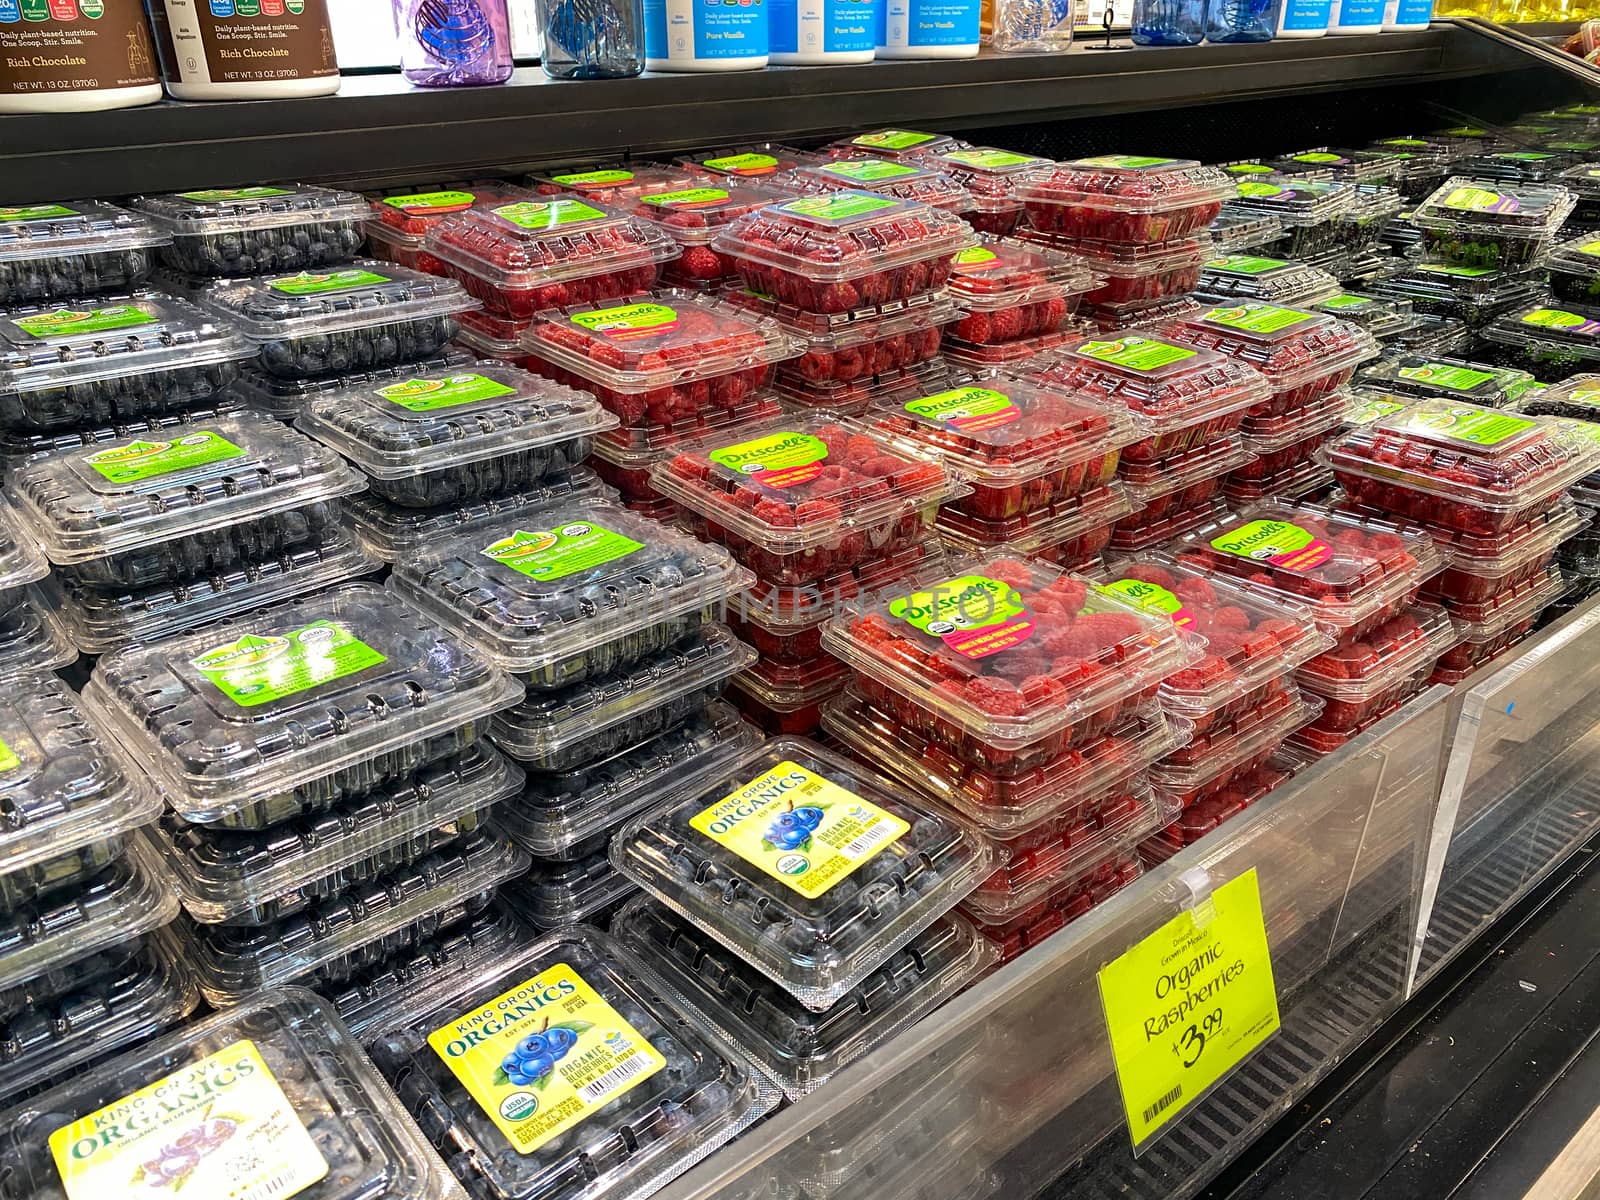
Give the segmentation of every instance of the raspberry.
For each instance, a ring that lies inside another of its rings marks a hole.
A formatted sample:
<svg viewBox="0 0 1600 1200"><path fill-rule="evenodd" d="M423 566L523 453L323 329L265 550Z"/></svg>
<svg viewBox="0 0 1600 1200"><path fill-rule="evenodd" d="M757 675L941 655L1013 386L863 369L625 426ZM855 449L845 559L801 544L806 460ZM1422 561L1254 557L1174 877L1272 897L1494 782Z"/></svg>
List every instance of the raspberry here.
<svg viewBox="0 0 1600 1200"><path fill-rule="evenodd" d="M1216 609L1212 615L1212 619L1215 625L1221 628L1236 630L1248 630L1251 624L1249 616L1244 610L1235 606L1226 606Z"/></svg>
<svg viewBox="0 0 1600 1200"><path fill-rule="evenodd" d="M1025 564L1016 560L998 559L990 563L985 569L988 576L1006 583L1020 592L1032 589L1033 571Z"/></svg>
<svg viewBox="0 0 1600 1200"><path fill-rule="evenodd" d="M706 246L690 246L685 248L682 254L673 264L673 270L679 274L697 280L711 280L720 279L725 273L722 262L716 253Z"/></svg>
<svg viewBox="0 0 1600 1200"><path fill-rule="evenodd" d="M1075 614L1081 611L1087 599L1087 586L1084 582L1063 574L1046 587L1045 591L1061 597L1062 605L1067 611Z"/></svg>
<svg viewBox="0 0 1600 1200"><path fill-rule="evenodd" d="M1016 685L993 676L981 676L972 680L966 685L965 694L967 700L982 711L995 716L1021 716L1026 709L1026 700Z"/></svg>
<svg viewBox="0 0 1600 1200"><path fill-rule="evenodd" d="M1152 564L1139 563L1129 565L1120 572L1125 577L1154 584L1170 591L1177 586L1178 580L1170 571Z"/></svg>
<svg viewBox="0 0 1600 1200"><path fill-rule="evenodd" d="M1177 582L1173 590L1175 595L1185 602L1209 607L1217 603L1217 593L1209 582L1200 578L1186 578Z"/></svg>
<svg viewBox="0 0 1600 1200"><path fill-rule="evenodd" d="M1027 328L1021 313L1015 308L998 310L991 315L992 334L994 340L1003 342L1015 340L1026 335Z"/></svg>

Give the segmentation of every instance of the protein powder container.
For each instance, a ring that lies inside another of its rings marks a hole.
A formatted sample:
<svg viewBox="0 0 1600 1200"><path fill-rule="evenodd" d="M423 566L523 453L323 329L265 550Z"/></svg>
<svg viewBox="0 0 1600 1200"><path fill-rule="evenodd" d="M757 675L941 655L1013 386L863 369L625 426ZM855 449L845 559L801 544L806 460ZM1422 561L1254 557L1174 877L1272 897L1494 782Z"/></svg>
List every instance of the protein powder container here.
<svg viewBox="0 0 1600 1200"><path fill-rule="evenodd" d="M1427 29L1431 21L1434 9L1434 0L1385 0L1385 31L1413 31Z"/></svg>
<svg viewBox="0 0 1600 1200"><path fill-rule="evenodd" d="M1327 36L1332 15L1332 0L1283 0L1279 10L1277 38L1303 39Z"/></svg>
<svg viewBox="0 0 1600 1200"><path fill-rule="evenodd" d="M866 63L874 60L878 21L878 6L885 0L770 0L771 63L778 65L845 65Z"/></svg>
<svg viewBox="0 0 1600 1200"><path fill-rule="evenodd" d="M151 37L141 5L133 0L0 0L0 113L53 113L95 111L154 103L163 96Z"/></svg>
<svg viewBox="0 0 1600 1200"><path fill-rule="evenodd" d="M980 0L879 0L876 57L885 59L975 58L980 48Z"/></svg>
<svg viewBox="0 0 1600 1200"><path fill-rule="evenodd" d="M154 23L167 91L175 98L185 100L224 100L302 97L336 93L340 80L326 0L146 0Z"/></svg>
<svg viewBox="0 0 1600 1200"><path fill-rule="evenodd" d="M769 64L769 0L735 0L720 4L709 4L704 0L643 0L647 69L654 71L704 72L761 69Z"/></svg>
<svg viewBox="0 0 1600 1200"><path fill-rule="evenodd" d="M1372 34L1384 32L1384 0L1332 0L1332 20L1328 33L1335 35Z"/></svg>

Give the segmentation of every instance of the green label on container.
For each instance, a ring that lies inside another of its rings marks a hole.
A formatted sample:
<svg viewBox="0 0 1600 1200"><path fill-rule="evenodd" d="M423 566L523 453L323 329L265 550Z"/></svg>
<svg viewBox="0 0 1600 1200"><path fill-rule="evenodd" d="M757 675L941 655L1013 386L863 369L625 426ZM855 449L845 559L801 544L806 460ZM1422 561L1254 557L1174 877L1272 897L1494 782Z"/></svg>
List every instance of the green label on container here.
<svg viewBox="0 0 1600 1200"><path fill-rule="evenodd" d="M611 340L626 340L654 336L675 330L678 324L678 312L670 306L654 303L638 303L574 314L569 318L572 323Z"/></svg>
<svg viewBox="0 0 1600 1200"><path fill-rule="evenodd" d="M1112 154L1082 158L1073 161L1072 165L1109 168L1139 171L1175 164L1178 160L1168 158L1128 155Z"/></svg>
<svg viewBox="0 0 1600 1200"><path fill-rule="evenodd" d="M414 378L375 390L377 396L409 411L424 412L515 395L516 388L478 374L466 373L439 378Z"/></svg>
<svg viewBox="0 0 1600 1200"><path fill-rule="evenodd" d="M621 169L602 169L593 171L556 175L551 177L552 181L563 186L569 186L579 189L620 185L630 181L635 177L633 172Z"/></svg>
<svg viewBox="0 0 1600 1200"><path fill-rule="evenodd" d="M1288 261L1265 257L1245 255L1230 255L1211 260L1205 264L1206 268L1231 274L1248 275L1260 275L1281 269L1290 265Z"/></svg>
<svg viewBox="0 0 1600 1200"><path fill-rule="evenodd" d="M243 707L251 707L281 699L386 662L388 658L333 622L322 620L281 635L246 634L236 640L212 647L191 660L191 665L233 701Z"/></svg>
<svg viewBox="0 0 1600 1200"><path fill-rule="evenodd" d="M703 160L702 166L711 170L739 176L755 176L773 173L780 165L779 159L770 155L755 153L746 153Z"/></svg>
<svg viewBox="0 0 1600 1200"><path fill-rule="evenodd" d="M1210 545L1221 552L1266 563L1294 573L1305 573L1329 561L1333 552L1329 544L1306 529L1288 522L1272 520L1254 520L1211 539Z"/></svg>
<svg viewBox="0 0 1600 1200"><path fill-rule="evenodd" d="M1378 145L1413 148L1426 148L1431 144L1423 139L1398 137L1378 141Z"/></svg>
<svg viewBox="0 0 1600 1200"><path fill-rule="evenodd" d="M1397 373L1404 379L1428 383L1451 390L1467 391L1497 378L1493 372L1435 362L1429 362L1421 365L1401 367Z"/></svg>
<svg viewBox="0 0 1600 1200"><path fill-rule="evenodd" d="M1475 126L1463 125L1449 128L1441 131L1443 136L1478 138L1482 138L1490 136L1488 130Z"/></svg>
<svg viewBox="0 0 1600 1200"><path fill-rule="evenodd" d="M1269 334L1316 319L1312 314L1267 304L1250 302L1211 310L1201 318L1211 323L1254 333Z"/></svg>
<svg viewBox="0 0 1600 1200"><path fill-rule="evenodd" d="M995 262L998 256L993 251L983 247L975 246L960 250L955 257L955 266L960 267L980 266Z"/></svg>
<svg viewBox="0 0 1600 1200"><path fill-rule="evenodd" d="M644 548L644 544L592 522L573 522L558 529L529 531L520 530L483 548L483 555L526 576L544 581L557 580L615 561Z"/></svg>
<svg viewBox="0 0 1600 1200"><path fill-rule="evenodd" d="M1238 185L1239 194L1246 197L1257 198L1273 198L1290 196L1294 193L1290 189L1277 185L1251 181L1247 181Z"/></svg>
<svg viewBox="0 0 1600 1200"><path fill-rule="evenodd" d="M0 206L0 222L27 222L79 215L79 210L58 204L43 204L23 206Z"/></svg>
<svg viewBox="0 0 1600 1200"><path fill-rule="evenodd" d="M392 282L390 277L363 269L349 269L332 272L317 273L305 272L268 281L268 287L281 293L292 296L306 296L370 286Z"/></svg>
<svg viewBox="0 0 1600 1200"><path fill-rule="evenodd" d="M208 189L179 193L180 198L206 203L225 203L292 195L291 190L264 186L253 186L236 188Z"/></svg>
<svg viewBox="0 0 1600 1200"><path fill-rule="evenodd" d="M986 169L1000 169L1046 163L1047 160L1003 150L979 148L968 150L956 150L941 156L946 160L962 165Z"/></svg>
<svg viewBox="0 0 1600 1200"><path fill-rule="evenodd" d="M1589 140L1563 140L1550 143L1551 148L1560 151L1576 153L1588 153L1600 146L1600 142Z"/></svg>
<svg viewBox="0 0 1600 1200"><path fill-rule="evenodd" d="M472 191L445 191L400 195L386 198L383 203L410 215L425 215L451 213L468 208L476 201L476 195Z"/></svg>
<svg viewBox="0 0 1600 1200"><path fill-rule="evenodd" d="M1106 585L1100 590L1131 602L1146 610L1168 616L1179 626L1188 626L1194 622L1194 614L1186 609L1182 600L1170 591L1156 584L1137 579L1123 578Z"/></svg>
<svg viewBox="0 0 1600 1200"><path fill-rule="evenodd" d="M1291 161L1309 164L1321 164L1342 163L1350 161L1344 156L1329 152L1306 152L1291 156Z"/></svg>
<svg viewBox="0 0 1600 1200"><path fill-rule="evenodd" d="M1390 426L1403 431L1420 432L1478 446L1491 447L1539 427L1535 421L1501 412L1474 407L1450 407L1436 404L1412 409Z"/></svg>
<svg viewBox="0 0 1600 1200"><path fill-rule="evenodd" d="M1555 158L1555 154L1536 152L1507 152L1494 156L1500 159L1515 161L1545 161Z"/></svg>
<svg viewBox="0 0 1600 1200"><path fill-rule="evenodd" d="M870 148L909 149L936 140L937 135L916 131L889 129L860 135L853 139L852 144Z"/></svg>
<svg viewBox="0 0 1600 1200"><path fill-rule="evenodd" d="M905 404L906 411L925 420L943 425L951 430L968 433L997 427L1019 420L1021 413L1006 393L981 387L962 387L916 399Z"/></svg>
<svg viewBox="0 0 1600 1200"><path fill-rule="evenodd" d="M603 218L606 213L579 200L557 199L549 201L523 201L497 207L491 210L493 214L515 227L530 230L546 230Z"/></svg>
<svg viewBox="0 0 1600 1200"><path fill-rule="evenodd" d="M116 305L98 309L59 309L52 312L16 318L13 323L25 332L37 338L67 337L76 335L98 333L157 324L157 316L136 305Z"/></svg>
<svg viewBox="0 0 1600 1200"><path fill-rule="evenodd" d="M919 174L918 169L901 164L875 160L862 160L832 163L820 168L825 172L855 181L868 182L894 179Z"/></svg>
<svg viewBox="0 0 1600 1200"><path fill-rule="evenodd" d="M1374 299L1347 293L1343 293L1323 301L1319 306L1326 309L1347 310L1361 308L1374 303Z"/></svg>
<svg viewBox="0 0 1600 1200"><path fill-rule="evenodd" d="M873 213L896 207L901 202L880 196L842 192L824 196L808 197L791 201L781 207L783 212L825 220L843 220Z"/></svg>
<svg viewBox="0 0 1600 1200"><path fill-rule="evenodd" d="M8 772L21 765L21 759L16 753L4 740L0 738L0 772Z"/></svg>
<svg viewBox="0 0 1600 1200"><path fill-rule="evenodd" d="M1460 211L1489 212L1506 214L1519 212L1521 205L1516 197L1480 187L1466 186L1453 189L1442 202L1443 207Z"/></svg>
<svg viewBox="0 0 1600 1200"><path fill-rule="evenodd" d="M793 431L779 431L765 436L715 449L708 454L712 463L753 478L765 487L784 489L808 483L821 474L828 452L827 444L815 436Z"/></svg>
<svg viewBox="0 0 1600 1200"><path fill-rule="evenodd" d="M1266 164L1256 163L1237 163L1229 165L1224 169L1228 172L1237 175L1251 175L1274 174L1274 169ZM1244 193L1241 185L1241 194L1257 194L1255 193ZM1283 190L1274 188L1274 193ZM1269 185L1250 185L1254 186L1271 186Z"/></svg>
<svg viewBox="0 0 1600 1200"><path fill-rule="evenodd" d="M1072 352L1081 356L1143 372L1149 372L1196 356L1196 351L1142 336L1128 335L1115 340L1092 341L1081 344Z"/></svg>
<svg viewBox="0 0 1600 1200"><path fill-rule="evenodd" d="M723 189L704 187L641 196L641 201L652 206L676 209L699 209L720 207L730 201L730 194Z"/></svg>
<svg viewBox="0 0 1600 1200"><path fill-rule="evenodd" d="M1402 401L1370 399L1359 402L1346 412L1345 423L1352 426L1361 426L1395 414L1409 407L1409 402Z"/></svg>
<svg viewBox="0 0 1600 1200"><path fill-rule="evenodd" d="M203 431L169 441L139 440L93 453L85 457L84 462L109 482L120 484L134 483L219 462L235 460L246 456L243 449L217 434Z"/></svg>
<svg viewBox="0 0 1600 1200"><path fill-rule="evenodd" d="M1569 335L1581 335L1592 339L1600 328L1600 322L1568 311L1546 308L1539 308L1520 316L1519 323L1542 328L1558 329Z"/></svg>
<svg viewBox="0 0 1600 1200"><path fill-rule="evenodd" d="M1416 269L1421 272L1463 278L1476 278L1496 274L1492 268L1479 268L1426 263L1418 265Z"/></svg>
<svg viewBox="0 0 1600 1200"><path fill-rule="evenodd" d="M985 658L1018 645L1032 637L1036 627L1027 608L1019 603L1015 589L1004 581L978 575L966 575L939 583L928 589L890 601L889 614L925 634L940 638L953 652L972 659Z"/></svg>

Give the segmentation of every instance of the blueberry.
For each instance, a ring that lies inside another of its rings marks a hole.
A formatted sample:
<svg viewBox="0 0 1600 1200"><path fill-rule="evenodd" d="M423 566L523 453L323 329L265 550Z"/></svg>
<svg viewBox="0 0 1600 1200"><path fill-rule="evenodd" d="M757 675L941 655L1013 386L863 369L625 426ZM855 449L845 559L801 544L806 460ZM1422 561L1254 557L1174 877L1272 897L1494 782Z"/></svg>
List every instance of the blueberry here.
<svg viewBox="0 0 1600 1200"><path fill-rule="evenodd" d="M550 1048L546 1034L534 1034L520 1041L515 1052L522 1058L530 1058L547 1054Z"/></svg>
<svg viewBox="0 0 1600 1200"><path fill-rule="evenodd" d="M522 1071L533 1080L538 1080L550 1074L554 1067L554 1061L551 1057L542 1054L535 1056L527 1056L522 1059Z"/></svg>
<svg viewBox="0 0 1600 1200"><path fill-rule="evenodd" d="M823 811L819 808L808 806L804 806L793 811L793 815L796 821L809 831L814 831L820 824L823 818Z"/></svg>
<svg viewBox="0 0 1600 1200"><path fill-rule="evenodd" d="M802 823L796 813L786 811L778 814L772 822L772 829L782 834L798 828Z"/></svg>
<svg viewBox="0 0 1600 1200"><path fill-rule="evenodd" d="M517 1054L514 1052L505 1057L502 1061L501 1068L508 1076L521 1072L521 1063Z"/></svg>
<svg viewBox="0 0 1600 1200"><path fill-rule="evenodd" d="M563 1028L555 1028L548 1031L545 1036L551 1052L557 1060L566 1056L576 1042L576 1035L570 1030Z"/></svg>
<svg viewBox="0 0 1600 1200"><path fill-rule="evenodd" d="M512 1084L518 1087L528 1087L533 1085L534 1079L519 1071L507 1071L509 1080Z"/></svg>

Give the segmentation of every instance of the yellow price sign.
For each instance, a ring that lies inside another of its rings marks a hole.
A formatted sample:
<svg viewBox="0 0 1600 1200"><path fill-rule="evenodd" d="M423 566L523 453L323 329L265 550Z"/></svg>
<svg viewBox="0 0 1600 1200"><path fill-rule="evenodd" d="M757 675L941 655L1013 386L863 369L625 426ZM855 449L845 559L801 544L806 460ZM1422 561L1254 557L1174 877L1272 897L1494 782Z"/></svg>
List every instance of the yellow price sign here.
<svg viewBox="0 0 1600 1200"><path fill-rule="evenodd" d="M1214 890L1208 900L1182 913L1102 968L1098 976L1123 1103L1136 1151L1279 1029L1280 1018L1256 870L1252 869Z"/></svg>

